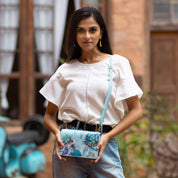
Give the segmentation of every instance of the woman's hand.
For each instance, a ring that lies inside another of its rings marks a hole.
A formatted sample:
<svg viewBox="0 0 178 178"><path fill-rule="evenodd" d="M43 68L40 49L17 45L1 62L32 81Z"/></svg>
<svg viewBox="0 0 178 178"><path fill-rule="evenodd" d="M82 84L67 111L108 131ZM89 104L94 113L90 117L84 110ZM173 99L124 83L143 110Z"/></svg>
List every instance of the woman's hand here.
<svg viewBox="0 0 178 178"><path fill-rule="evenodd" d="M61 140L61 134L60 129L55 135L57 144L60 146L63 146L63 144Z"/></svg>
<svg viewBox="0 0 178 178"><path fill-rule="evenodd" d="M110 138L109 138L107 134L101 136L99 144L97 146L98 151L99 149L99 153L98 157L94 162L96 163L100 160L102 156L106 146Z"/></svg>
<svg viewBox="0 0 178 178"><path fill-rule="evenodd" d="M66 158L63 157L58 154L58 148L59 146L63 146L63 144L60 137L61 135L60 129L55 135L56 139L56 153L59 159L62 160L66 161Z"/></svg>

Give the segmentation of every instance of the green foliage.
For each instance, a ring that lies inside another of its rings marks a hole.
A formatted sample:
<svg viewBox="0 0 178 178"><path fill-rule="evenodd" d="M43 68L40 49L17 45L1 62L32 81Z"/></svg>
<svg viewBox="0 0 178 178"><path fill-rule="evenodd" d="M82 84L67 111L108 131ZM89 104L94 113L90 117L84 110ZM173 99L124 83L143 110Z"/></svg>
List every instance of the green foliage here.
<svg viewBox="0 0 178 178"><path fill-rule="evenodd" d="M149 120L149 127L150 131L155 131L161 133L159 134L164 135L168 132L171 132L177 135L178 133L178 125L175 118L175 113L178 109L178 106L172 107L167 104L171 103L168 98L163 96L157 95L152 95L149 93L147 93L146 93L144 98L143 96L143 101L144 107L146 112L144 116L148 118Z"/></svg>
<svg viewBox="0 0 178 178"><path fill-rule="evenodd" d="M63 64L65 61L66 60L60 57L59 60L59 66Z"/></svg>
<svg viewBox="0 0 178 178"><path fill-rule="evenodd" d="M144 113L143 118L136 122L135 125L130 128L125 132L117 136L118 139L119 149L121 156L122 163L124 171L126 178L140 178L144 176L140 173L147 169L149 167L154 167L154 161L151 153L150 134L152 132L157 132L164 137L167 132L171 132L178 135L178 125L174 118L174 113L178 108L178 106L171 108L167 107L168 99L159 95L153 95L149 93L145 93L141 101L143 106Z"/></svg>

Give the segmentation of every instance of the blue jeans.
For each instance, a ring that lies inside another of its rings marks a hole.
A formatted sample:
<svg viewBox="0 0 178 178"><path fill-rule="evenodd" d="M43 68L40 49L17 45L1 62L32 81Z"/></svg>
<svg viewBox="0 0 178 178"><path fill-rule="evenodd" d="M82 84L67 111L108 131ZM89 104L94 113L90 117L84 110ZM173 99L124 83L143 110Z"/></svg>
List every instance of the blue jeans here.
<svg viewBox="0 0 178 178"><path fill-rule="evenodd" d="M90 162L90 160L88 159L83 158L67 157L67 161L59 160L59 159L56 154L55 150L55 146L54 145L53 156L53 178L124 178L123 171L121 164L120 156L119 155L117 142L116 138L112 138L108 143L106 147L102 157L98 162L99 163Z"/></svg>

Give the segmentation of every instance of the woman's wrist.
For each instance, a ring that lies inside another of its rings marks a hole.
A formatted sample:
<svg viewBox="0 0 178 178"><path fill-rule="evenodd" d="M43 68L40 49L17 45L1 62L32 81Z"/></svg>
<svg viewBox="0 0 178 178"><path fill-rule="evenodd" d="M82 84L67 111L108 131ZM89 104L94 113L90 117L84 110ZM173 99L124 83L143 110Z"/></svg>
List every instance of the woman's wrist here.
<svg viewBox="0 0 178 178"><path fill-rule="evenodd" d="M107 139L108 142L113 136L109 133L111 132L109 132L105 134L105 136Z"/></svg>
<svg viewBox="0 0 178 178"><path fill-rule="evenodd" d="M59 134L60 134L60 128L55 128L53 132L53 133L55 136Z"/></svg>

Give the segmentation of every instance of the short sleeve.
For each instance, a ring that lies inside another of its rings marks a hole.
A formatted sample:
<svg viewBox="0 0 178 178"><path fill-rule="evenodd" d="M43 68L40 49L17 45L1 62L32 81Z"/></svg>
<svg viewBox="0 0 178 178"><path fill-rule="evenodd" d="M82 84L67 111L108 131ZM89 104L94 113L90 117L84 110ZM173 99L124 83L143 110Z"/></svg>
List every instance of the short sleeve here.
<svg viewBox="0 0 178 178"><path fill-rule="evenodd" d="M133 96L135 96L137 95L139 99L140 99L143 93L142 91L136 82L133 75L129 61L125 58L121 58L117 68L118 76L119 76L117 84L116 91L115 104L119 103L119 101L121 101Z"/></svg>
<svg viewBox="0 0 178 178"><path fill-rule="evenodd" d="M59 107L60 107L61 104L64 98L65 90L65 88L63 84L61 75L57 73L55 73L49 80L41 89L39 92L41 93L39 94L42 94L45 99Z"/></svg>

